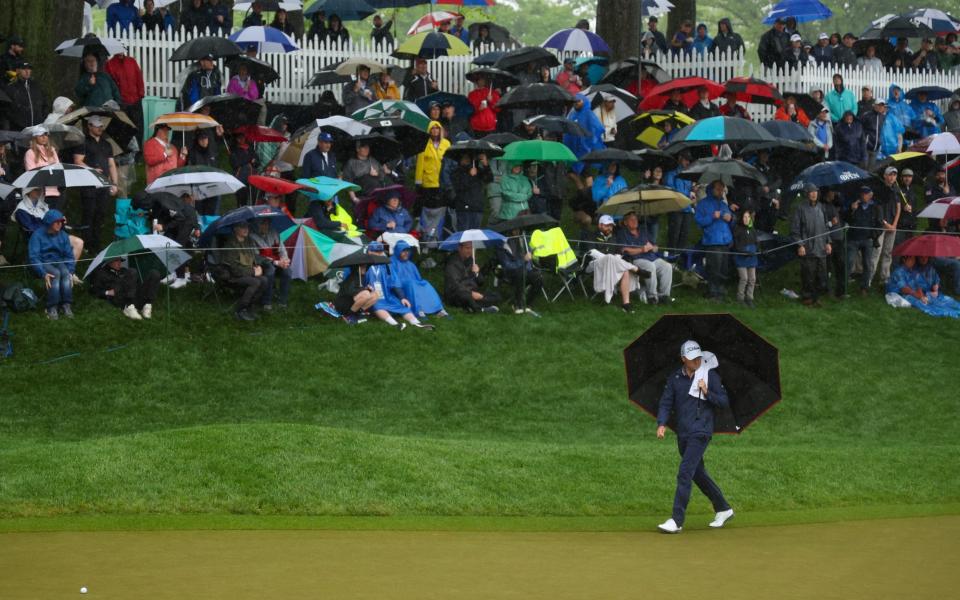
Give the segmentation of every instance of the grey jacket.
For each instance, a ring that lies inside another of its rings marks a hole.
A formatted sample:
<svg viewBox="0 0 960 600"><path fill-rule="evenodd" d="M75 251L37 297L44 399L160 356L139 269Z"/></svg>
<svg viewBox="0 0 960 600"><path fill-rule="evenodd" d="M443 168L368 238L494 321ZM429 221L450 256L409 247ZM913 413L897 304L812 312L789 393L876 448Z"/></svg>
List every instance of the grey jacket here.
<svg viewBox="0 0 960 600"><path fill-rule="evenodd" d="M803 240L802 244L806 251L806 255L820 258L827 257L826 246L830 240L827 234L829 230L823 209L819 202L813 205L805 198L795 210L791 220L791 237L796 242Z"/></svg>

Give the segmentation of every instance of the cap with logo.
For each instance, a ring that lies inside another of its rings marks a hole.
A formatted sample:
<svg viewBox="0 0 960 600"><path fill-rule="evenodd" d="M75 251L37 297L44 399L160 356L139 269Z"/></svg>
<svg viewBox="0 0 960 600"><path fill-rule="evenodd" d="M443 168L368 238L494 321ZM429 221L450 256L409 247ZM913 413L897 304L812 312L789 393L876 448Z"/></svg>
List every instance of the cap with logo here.
<svg viewBox="0 0 960 600"><path fill-rule="evenodd" d="M598 223L600 225L612 225L615 223L613 217L610 215L605 214L600 216Z"/></svg>
<svg viewBox="0 0 960 600"><path fill-rule="evenodd" d="M689 340L682 344L681 349L681 356L688 360L693 360L702 357L702 351L697 341Z"/></svg>

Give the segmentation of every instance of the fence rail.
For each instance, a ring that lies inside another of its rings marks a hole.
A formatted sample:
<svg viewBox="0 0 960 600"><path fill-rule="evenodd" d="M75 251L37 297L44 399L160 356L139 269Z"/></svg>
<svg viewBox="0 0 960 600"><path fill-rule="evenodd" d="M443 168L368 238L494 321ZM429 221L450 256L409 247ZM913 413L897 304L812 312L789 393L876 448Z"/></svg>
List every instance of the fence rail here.
<svg viewBox="0 0 960 600"><path fill-rule="evenodd" d="M857 94L862 86L871 85L877 96L884 95L893 82L906 89L922 85L937 85L952 90L960 88L960 69L934 73L909 70L894 73L883 70L868 70L859 68L813 67L785 72L760 68L756 73L741 54L694 56L657 56L657 63L672 77L700 76L722 83L733 76L753 75L777 86L780 90L806 92L815 89L830 90L834 73L843 75L847 87ZM280 80L268 87L266 94L268 101L284 104L313 104L325 89L332 89L339 100L341 86L310 88L305 87L310 78L322 68L348 58L362 56L389 65L403 63L390 55L391 47L374 46L369 38L358 38L343 46L305 39L298 40L302 50L286 54L265 54L260 56L279 72ZM120 35L131 55L141 64L147 95L174 98L179 94L178 80L183 70L189 67L189 63L171 63L167 59L177 47L195 36L192 31L178 30L167 32L131 31ZM463 75L474 67L471 62L476 55L492 49L488 47L466 56L442 57L430 61L430 71L442 90L465 95L471 88ZM774 107L749 104L748 108L754 119L769 119L773 117ZM98 35L108 35L104 29Z"/></svg>

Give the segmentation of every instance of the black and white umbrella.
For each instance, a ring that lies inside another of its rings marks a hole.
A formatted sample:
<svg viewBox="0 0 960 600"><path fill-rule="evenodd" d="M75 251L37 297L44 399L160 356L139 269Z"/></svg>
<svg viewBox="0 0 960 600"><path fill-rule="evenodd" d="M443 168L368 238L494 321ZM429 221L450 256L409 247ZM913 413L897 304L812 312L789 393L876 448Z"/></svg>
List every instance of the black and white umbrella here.
<svg viewBox="0 0 960 600"><path fill-rule="evenodd" d="M102 188L111 186L110 182L97 171L86 166L64 163L59 163L24 172L13 183L14 188L23 189L37 187L43 188L50 187L79 188L83 187Z"/></svg>
<svg viewBox="0 0 960 600"><path fill-rule="evenodd" d="M82 37L73 39L69 39L58 45L55 51L58 55L69 57L83 57L84 55L93 53L98 56L109 56L125 52L124 46L119 40L108 37L99 37L91 33Z"/></svg>
<svg viewBox="0 0 960 600"><path fill-rule="evenodd" d="M79 128L59 123L53 123L28 127L21 131L17 140L17 145L24 148L29 148L31 139L37 134L36 132L41 128L46 131L52 145L59 150L66 148L75 147L83 144L85 139L84 134Z"/></svg>
<svg viewBox="0 0 960 600"><path fill-rule="evenodd" d="M195 200L223 195L231 194L243 188L244 184L230 173L213 167L197 166L188 166L169 171L152 182L145 190L150 193L163 191L175 195L190 194Z"/></svg>
<svg viewBox="0 0 960 600"><path fill-rule="evenodd" d="M634 115L639 102L638 98L629 92L623 89L610 84L598 84L588 88L582 92L590 101L591 108L595 109L599 106L606 100L613 99L615 103L614 108L615 115L618 122Z"/></svg>

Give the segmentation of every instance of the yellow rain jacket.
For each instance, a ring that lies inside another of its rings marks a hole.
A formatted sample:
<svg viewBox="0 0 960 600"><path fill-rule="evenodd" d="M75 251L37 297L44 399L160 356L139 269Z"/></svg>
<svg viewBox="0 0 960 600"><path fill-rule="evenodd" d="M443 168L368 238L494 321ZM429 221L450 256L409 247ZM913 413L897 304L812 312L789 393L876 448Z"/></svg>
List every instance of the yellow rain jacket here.
<svg viewBox="0 0 960 600"><path fill-rule="evenodd" d="M415 171L415 180L416 184L426 188L439 188L443 156L451 144L449 140L442 138L436 147L431 140L427 141L424 151L418 154ZM431 121L428 127L428 132L434 127L440 127L442 132L442 125L436 121Z"/></svg>

